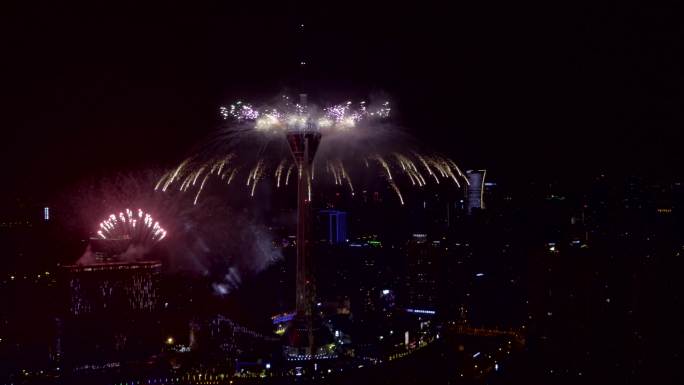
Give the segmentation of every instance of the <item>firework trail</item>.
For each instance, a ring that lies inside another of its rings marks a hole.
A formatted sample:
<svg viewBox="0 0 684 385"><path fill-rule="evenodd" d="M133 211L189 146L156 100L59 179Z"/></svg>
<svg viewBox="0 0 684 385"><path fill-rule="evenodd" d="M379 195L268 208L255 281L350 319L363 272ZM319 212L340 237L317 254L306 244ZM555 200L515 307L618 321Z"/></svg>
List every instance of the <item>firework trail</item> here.
<svg viewBox="0 0 684 385"><path fill-rule="evenodd" d="M401 132L384 122L392 111L387 101L374 107L365 102L357 103L347 102L322 108L295 103L285 95L273 105L257 108L248 103L238 102L218 110L228 124L208 142L203 149L165 174L156 182L155 190L164 192L175 184L181 192L197 189L193 203L197 204L205 184L212 184L212 180L231 182L236 177L244 178L244 184L250 197L254 197L262 181L268 180L273 183L262 183L278 189L289 186L291 175L296 165L289 152L286 133L299 130L320 132L322 137L315 161L321 168L324 175L316 175L314 164L304 176L299 168L296 177L306 177L309 198L316 185L325 184L344 186L353 196L362 174L371 173L377 179L384 180L389 189L395 193L400 204L405 204L400 185L421 189L430 183L439 184L446 181L458 187L467 179L453 160L437 154L422 151L402 139Z"/></svg>
<svg viewBox="0 0 684 385"><path fill-rule="evenodd" d="M207 174L203 179L195 197L194 202L193 200L193 205L196 205L199 197L210 174Z"/></svg>
<svg viewBox="0 0 684 385"><path fill-rule="evenodd" d="M397 195L399 200L400 200L401 205L404 205L404 201L401 192L394 182L390 180L389 183L390 185Z"/></svg>

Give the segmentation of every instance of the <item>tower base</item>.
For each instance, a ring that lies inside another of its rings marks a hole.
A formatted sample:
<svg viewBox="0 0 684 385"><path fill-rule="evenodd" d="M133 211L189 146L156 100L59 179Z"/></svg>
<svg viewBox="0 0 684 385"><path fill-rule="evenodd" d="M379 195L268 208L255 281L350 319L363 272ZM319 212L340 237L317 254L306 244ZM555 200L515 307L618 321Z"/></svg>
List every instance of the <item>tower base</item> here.
<svg viewBox="0 0 684 385"><path fill-rule="evenodd" d="M312 316L310 321L306 315L296 315L289 324L284 335L284 341L283 352L287 360L306 360L330 358L335 353L334 339L332 333L327 325L325 325L320 317L316 316ZM311 334L309 331L309 323L311 323ZM313 336L313 342L309 339Z"/></svg>

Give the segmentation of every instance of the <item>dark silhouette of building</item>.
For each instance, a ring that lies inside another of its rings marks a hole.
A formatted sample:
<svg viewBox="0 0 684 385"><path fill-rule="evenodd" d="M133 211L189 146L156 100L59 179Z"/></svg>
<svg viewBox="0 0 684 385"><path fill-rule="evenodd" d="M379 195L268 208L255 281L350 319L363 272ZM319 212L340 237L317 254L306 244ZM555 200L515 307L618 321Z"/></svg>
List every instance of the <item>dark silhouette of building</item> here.
<svg viewBox="0 0 684 385"><path fill-rule="evenodd" d="M413 234L413 238L408 243L406 247L407 268L406 289L406 309L434 312L437 309L439 301L440 273L440 267L444 259L444 250L441 246L441 241L437 240L429 240L427 234Z"/></svg>

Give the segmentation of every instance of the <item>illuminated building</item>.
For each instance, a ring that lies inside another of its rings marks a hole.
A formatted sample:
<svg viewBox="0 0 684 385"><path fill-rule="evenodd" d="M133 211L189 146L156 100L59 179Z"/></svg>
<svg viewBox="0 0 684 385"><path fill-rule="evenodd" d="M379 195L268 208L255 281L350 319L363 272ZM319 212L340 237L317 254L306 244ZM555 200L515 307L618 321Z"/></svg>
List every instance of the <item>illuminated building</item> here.
<svg viewBox="0 0 684 385"><path fill-rule="evenodd" d="M287 326L293 319L295 315L294 313L281 313L283 314L278 314L271 317L272 321L274 334L281 336L285 333Z"/></svg>
<svg viewBox="0 0 684 385"><path fill-rule="evenodd" d="M321 233L321 240L325 240L328 244L339 244L347 242L347 213L343 211L333 210L321 210L319 213L319 230Z"/></svg>
<svg viewBox="0 0 684 385"><path fill-rule="evenodd" d="M82 316L88 314L123 312L150 312L156 309L158 304L158 282L161 269L161 262L109 262L86 265L74 265L65 267L68 277L70 293L70 313L74 316Z"/></svg>
<svg viewBox="0 0 684 385"><path fill-rule="evenodd" d="M159 283L162 264L156 261L124 262L117 258L117 251L126 246L119 240L102 241L90 243L94 258L92 263L64 266L63 271L68 290L69 300L68 314L65 319L64 356L66 364L76 368L88 368L93 366L126 361L146 359L151 355L157 353L160 345L165 339L161 336L157 323L160 295Z"/></svg>
<svg viewBox="0 0 684 385"><path fill-rule="evenodd" d="M466 208L468 214L472 214L473 209L485 209L484 197L484 193L486 170L468 170L466 173L468 179L467 194L466 198L467 200Z"/></svg>

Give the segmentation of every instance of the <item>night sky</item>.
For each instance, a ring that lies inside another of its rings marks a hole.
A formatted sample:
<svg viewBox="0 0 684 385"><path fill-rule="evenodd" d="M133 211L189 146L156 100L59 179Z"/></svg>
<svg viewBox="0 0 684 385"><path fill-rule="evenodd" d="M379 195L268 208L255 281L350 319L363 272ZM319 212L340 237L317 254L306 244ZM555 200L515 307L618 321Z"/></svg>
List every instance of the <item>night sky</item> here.
<svg viewBox="0 0 684 385"><path fill-rule="evenodd" d="M684 81L682 47L683 28L677 12L663 6L644 7L631 2L613 2L600 5L466 2L446 8L423 3L374 5L339 2L288 3L276 6L255 1L244 6L159 3L129 6L116 2L72 5L25 3L21 5L4 5L0 15L2 94L2 148L3 198L27 193L41 199L78 181L119 171L173 165L218 125L218 106L238 99L267 100L280 92L305 90L316 100L344 101L384 93L392 99L396 121L425 142L451 155L466 168L487 168L509 175L562 177L604 171L675 174L679 171ZM299 60L308 62L303 72Z"/></svg>

